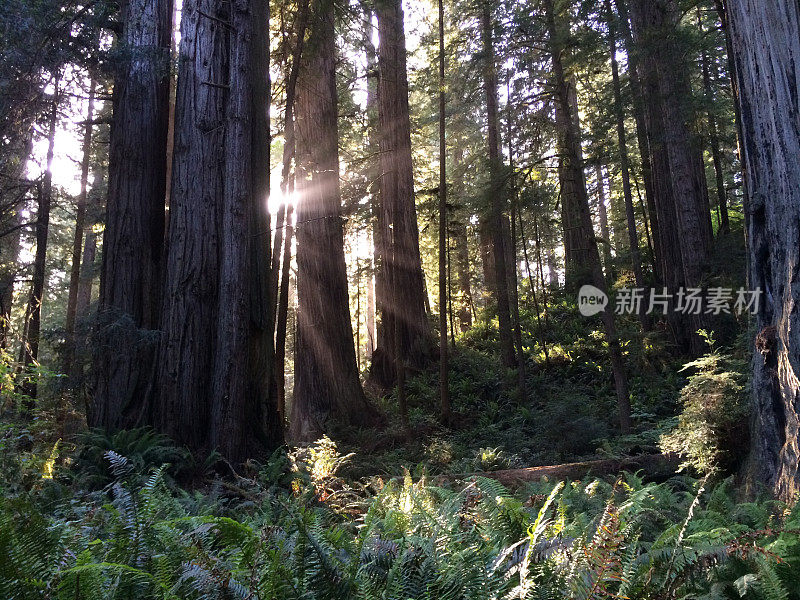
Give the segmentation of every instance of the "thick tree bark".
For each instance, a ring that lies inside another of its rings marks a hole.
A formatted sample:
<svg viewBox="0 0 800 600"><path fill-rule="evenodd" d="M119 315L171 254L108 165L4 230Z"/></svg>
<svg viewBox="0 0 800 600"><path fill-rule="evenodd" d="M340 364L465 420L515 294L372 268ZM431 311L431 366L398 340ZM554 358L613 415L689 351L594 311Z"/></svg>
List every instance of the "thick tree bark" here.
<svg viewBox="0 0 800 600"><path fill-rule="evenodd" d="M239 463L277 448L283 441L282 425L279 420L273 391L274 321L268 315L273 303L268 285L270 268L270 217L267 205L270 187L269 170L270 141L269 120L269 4L264 0L239 0L232 2L229 69L229 87L225 148L226 158L221 266L220 303L214 375L211 445L231 460Z"/></svg>
<svg viewBox="0 0 800 600"><path fill-rule="evenodd" d="M169 115L169 59L171 36L171 2L167 0L128 0L122 4L120 46L125 49L126 58L118 65L114 90L114 113L111 137L107 212L103 246L103 263L94 362L96 385L93 404L88 416L90 425L111 430L133 427L149 421L147 413L153 397L160 318L165 211L167 134Z"/></svg>
<svg viewBox="0 0 800 600"><path fill-rule="evenodd" d="M88 100L87 116L82 143L82 152L80 190L76 208L76 216L73 240L67 310L65 319L66 347L64 362L64 373L71 373L75 350L75 325L76 321L78 293L80 281L81 264L85 225L87 211L88 181L91 157L95 91L97 82L91 79Z"/></svg>
<svg viewBox="0 0 800 600"><path fill-rule="evenodd" d="M568 202L567 196L571 194L570 221L575 227L573 243L582 243L581 253L586 255L586 263L573 263L572 269L573 283L590 284L603 291L606 287L596 240L594 236L580 143L580 133L567 79L565 75L562 57L564 50L559 41L555 9L552 0L545 0L546 19L551 36L550 44L553 66L553 83L555 87L556 110L560 114L559 125L559 146L561 158L562 203ZM620 342L618 338L613 310L609 308L601 313L607 341L617 397L620 425L622 432L627 433L631 428L631 409L627 377ZM576 235L575 231L580 231L580 236Z"/></svg>
<svg viewBox="0 0 800 600"><path fill-rule="evenodd" d="M380 43L378 55L379 72L378 95L381 165L380 187L382 222L380 228L383 247L381 258L385 284L390 291L386 296L378 332L378 350L373 357L371 376L378 384L387 387L396 381L398 364L413 369L421 368L429 362L432 343L426 311L426 300L420 254L411 151L407 71L403 16L401 0L377 0L376 5Z"/></svg>
<svg viewBox="0 0 800 600"><path fill-rule="evenodd" d="M487 133L489 172L489 188L487 192L489 204L488 224L491 232L494 294L497 307L501 356L503 364L508 368L516 365L511 317L511 295L509 289L509 282L505 228L506 218L504 214L506 191L503 179L499 132L499 115L497 89L498 85L495 61L490 0L486 0L482 3L481 30L484 65L483 79L487 110Z"/></svg>
<svg viewBox="0 0 800 600"><path fill-rule="evenodd" d="M674 294L679 288L700 288L707 263L713 238L700 142L690 129L691 109L691 89L686 68L676 70L675 63L682 55L677 39L678 13L675 0L634 0L631 5L634 31L646 74L643 84L645 89L648 137L653 173L655 203L658 212L660 251L664 282ZM670 310L671 323L676 339L697 354L704 352L704 342L695 332L703 327L702 315L679 315Z"/></svg>
<svg viewBox="0 0 800 600"><path fill-rule="evenodd" d="M312 4L308 47L302 60L297 92L297 189L300 198L297 209L298 321L294 392L290 422L291 439L301 441L313 441L325 433L332 421L359 426L375 425L379 417L365 397L359 380L351 321L343 236L339 179L338 132L338 107L335 74L336 52L333 3L329 0L314 0Z"/></svg>
<svg viewBox="0 0 800 600"><path fill-rule="evenodd" d="M263 0L240 0L224 6L207 0L187 0L183 6L174 158L160 379L162 396L155 410L155 421L160 430L193 449L217 449L234 464L262 454L282 444L282 432L272 388L273 324L270 319L270 220L266 202L269 192L269 160L267 5Z"/></svg>
<svg viewBox="0 0 800 600"><path fill-rule="evenodd" d="M159 381L160 400L156 408L155 421L159 429L192 448L210 447L210 433L213 398L212 388L219 302L222 209L224 193L226 99L230 83L225 77L228 48L226 23L231 16L209 0L190 0L184 3L182 16L175 118L175 139L163 313L163 335Z"/></svg>
<svg viewBox="0 0 800 600"><path fill-rule="evenodd" d="M756 321L758 333L753 361L753 445L750 464L750 482L764 484L782 499L794 502L800 489L800 385L797 380L800 367L800 325L796 308L798 300L798 263L800 259L800 162L800 101L796 84L800 79L800 7L792 0L775 0L769 3L756 0L728 0L732 43L737 67L743 130L743 151L747 174L747 211L751 213L749 229L752 286L764 293Z"/></svg>

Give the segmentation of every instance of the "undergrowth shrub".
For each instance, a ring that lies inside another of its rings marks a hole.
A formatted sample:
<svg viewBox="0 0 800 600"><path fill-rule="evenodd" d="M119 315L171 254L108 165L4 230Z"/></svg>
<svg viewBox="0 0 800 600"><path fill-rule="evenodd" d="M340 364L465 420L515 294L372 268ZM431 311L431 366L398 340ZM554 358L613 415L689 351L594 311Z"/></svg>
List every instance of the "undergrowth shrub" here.
<svg viewBox="0 0 800 600"><path fill-rule="evenodd" d="M744 450L748 445L748 407L745 394L746 384L744 373L748 371L745 361L717 350L712 334L701 331L710 347L710 351L703 357L687 364L683 370L694 370L681 394L682 411L678 417L676 428L661 437L661 448L667 452L676 452L683 457L683 468L691 467L702 474L718 472L729 473L734 471L742 459Z"/></svg>
<svg viewBox="0 0 800 600"><path fill-rule="evenodd" d="M35 490L0 499L0 597L15 600L49 598L69 600L330 599L438 600L566 598L573 600L628 598L632 600L719 598L763 600L800 598L800 512L773 502L736 504L726 481L706 491L703 484L684 476L667 484L647 484L632 474L613 484L601 481L531 484L516 495L491 479L474 477L451 488L432 485L410 475L369 486L337 479L336 472L345 459L328 439L293 457L296 484L285 490L259 485L260 477L221 481L199 497L167 483L164 465L140 473L141 466L110 449L104 456L111 482L104 493L76 491L59 502L42 502ZM328 491L335 485L347 489L348 502Z"/></svg>
<svg viewBox="0 0 800 600"><path fill-rule="evenodd" d="M191 464L191 456L187 450L176 447L170 438L148 427L110 433L97 429L88 430L79 436L80 449L77 454L75 472L80 474L80 484L93 489L101 488L113 482L113 474L108 467L109 452L125 457L135 472L145 475L153 468L167 465L170 473L177 474L181 465Z"/></svg>

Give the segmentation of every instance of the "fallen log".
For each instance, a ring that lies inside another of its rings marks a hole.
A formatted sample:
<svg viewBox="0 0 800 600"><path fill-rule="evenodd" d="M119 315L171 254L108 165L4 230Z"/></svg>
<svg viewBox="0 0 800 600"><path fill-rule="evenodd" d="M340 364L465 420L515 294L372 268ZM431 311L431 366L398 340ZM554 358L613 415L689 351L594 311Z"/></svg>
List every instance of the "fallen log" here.
<svg viewBox="0 0 800 600"><path fill-rule="evenodd" d="M581 480L591 476L598 477L615 476L624 472L644 471L646 479L650 481L663 481L674 475L680 464L680 458L674 454L654 454L636 457L582 462L508 470L481 472L457 475L441 475L433 478L433 481L439 484L451 481L467 480L473 477L482 477L495 480L510 488L518 487L522 484L539 481L543 479L558 480Z"/></svg>

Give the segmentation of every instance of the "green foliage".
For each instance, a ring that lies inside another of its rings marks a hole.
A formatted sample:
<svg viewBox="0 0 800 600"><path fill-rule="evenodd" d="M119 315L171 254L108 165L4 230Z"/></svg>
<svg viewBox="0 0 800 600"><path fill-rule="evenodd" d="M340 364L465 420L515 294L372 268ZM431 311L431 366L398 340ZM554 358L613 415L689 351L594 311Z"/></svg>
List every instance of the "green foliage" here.
<svg viewBox="0 0 800 600"><path fill-rule="evenodd" d="M691 479L676 479L667 484L646 484L632 474L612 485L603 481L532 484L515 495L492 479L472 478L453 489L433 486L409 475L370 487L346 482L335 474L346 459L328 439L290 457L296 483L291 490L274 486L274 474L266 476L270 487L259 484L263 477L216 483L201 496L181 490L165 480L166 466L146 467L110 449L103 454L110 483L103 494L64 488L58 502L34 487L0 499L0 597L18 600L41 598L110 600L271 598L398 599L571 598L687 599L692 598L798 599L800 559L800 514L775 503L736 504L725 481L710 491ZM343 503L331 490L336 484L358 502ZM269 472L286 461L275 457L264 468Z"/></svg>
<svg viewBox="0 0 800 600"><path fill-rule="evenodd" d="M191 463L191 457L187 450L176 448L168 437L160 434L149 428L131 430L125 430L114 433L107 433L101 430L89 430L80 436L81 449L76 458L76 471L80 473L83 485L97 489L109 484L114 480L108 468L108 456L125 456L132 473L146 474L150 469L166 464L172 465L173 474L181 467Z"/></svg>
<svg viewBox="0 0 800 600"><path fill-rule="evenodd" d="M682 410L675 429L661 437L661 445L664 451L678 453L684 458L683 467L691 467L702 473L711 473L716 471L731 472L742 458L742 450L747 447L748 431L747 427L748 409L744 394L746 363L728 354L721 353L715 349L713 335L701 330L711 349L710 352L701 358L686 365L683 370L696 370L681 393Z"/></svg>

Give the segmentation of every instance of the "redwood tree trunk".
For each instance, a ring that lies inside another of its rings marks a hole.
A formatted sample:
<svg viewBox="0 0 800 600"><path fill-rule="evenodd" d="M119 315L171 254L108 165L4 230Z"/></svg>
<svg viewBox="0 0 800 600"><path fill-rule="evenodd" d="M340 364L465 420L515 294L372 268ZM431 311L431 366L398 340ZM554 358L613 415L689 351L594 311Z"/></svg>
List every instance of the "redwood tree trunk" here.
<svg viewBox="0 0 800 600"><path fill-rule="evenodd" d="M75 352L75 327L77 311L78 290L80 282L81 264L87 206L88 188L88 179L90 167L94 109L94 102L96 83L92 78L89 90L87 116L82 144L82 153L80 191L77 203L69 286L68 299L65 324L66 340L66 351L64 363L64 373L70 373Z"/></svg>
<svg viewBox="0 0 800 600"><path fill-rule="evenodd" d="M26 333L22 340L25 366L38 365L42 309L46 279L46 264L52 193L52 170L56 130L58 119L60 77L56 75L51 110L48 120L48 148L46 158L46 168L41 186L38 193L38 199L36 229L36 248L31 289L26 316L27 320ZM37 384L35 378L30 378L23 387L23 393L33 400L37 395Z"/></svg>
<svg viewBox="0 0 800 600"><path fill-rule="evenodd" d="M616 16L612 9L611 0L605 0L605 9L608 21L609 33L608 39L612 71L612 81L614 97L614 113L617 129L617 138L622 179L628 237L631 253L631 262L634 274L636 288L645 288L645 283L633 199L630 172L630 161L625 123L625 116L617 55L617 37ZM643 308L639 313L640 319L645 330L650 328L650 319ZM649 168L646 176L650 177Z"/></svg>
<svg viewBox="0 0 800 600"><path fill-rule="evenodd" d="M281 276L278 303L275 342L275 362L278 412L282 421L286 422L286 392L285 377L287 333L289 310L289 298L290 294L292 249L294 241L294 228L293 224L294 210L293 204L289 203L286 208L284 245L281 268Z"/></svg>
<svg viewBox="0 0 800 600"><path fill-rule="evenodd" d="M425 308L425 292L419 247L419 234L416 210L410 135L410 124L404 26L401 0L377 0L376 5L380 43L378 55L379 74L378 99L381 160L380 186L382 221L381 233L383 248L382 262L384 283L390 291L386 296L378 332L378 350L373 357L372 376L377 382L387 387L396 381L399 362L412 369L422 368L429 361L431 353L431 336Z"/></svg>
<svg viewBox="0 0 800 600"><path fill-rule="evenodd" d="M556 108L561 116L559 122L559 146L561 154L562 183L573 196L571 200L572 222L581 235L572 241L582 244L581 252L586 254L586 263L573 265L572 277L583 276L572 283L590 284L601 290L606 290L597 242L594 236L583 164L577 115L573 113L573 102L570 98L570 89L564 71L562 56L564 49L559 41L555 8L552 0L545 0L546 16L551 36L550 43L553 65L553 75ZM627 433L631 427L631 406L626 372L612 308L608 307L601 315L609 349L610 359L615 385L621 431ZM562 202L566 202L566 191L562 186Z"/></svg>
<svg viewBox="0 0 800 600"><path fill-rule="evenodd" d="M84 224L84 239L80 270L76 303L76 323L80 323L81 319L86 318L89 313L95 276L95 265L97 250L97 235L94 229L95 222L93 217ZM97 200L90 197L90 204L87 208L87 216L94 217L97 209L96 204ZM95 187L101 185L102 173L96 173L94 183Z"/></svg>
<svg viewBox="0 0 800 600"><path fill-rule="evenodd" d="M707 110L707 117L709 132L709 142L715 174L717 201L720 219L719 228L721 234L730 233L730 228L727 197L722 162L722 152L720 144L717 119L712 105L715 99L712 85L708 53L703 49L701 53L701 66L705 99L708 105ZM697 9L698 17L698 24L701 34L705 35L700 5Z"/></svg>
<svg viewBox="0 0 800 600"><path fill-rule="evenodd" d="M14 286L16 281L20 243L20 229L5 235L0 239L0 251L2 255L0 262L0 349L6 349L8 344L8 334L11 323L11 314L14 292ZM9 211L8 218L4 218L0 224L3 229L13 229L20 226L22 217L21 210L13 209Z"/></svg>
<svg viewBox="0 0 800 600"><path fill-rule="evenodd" d="M565 257L565 284L567 288L576 290L581 286L594 280L593 266L594 254L597 250L584 170L579 127L576 121L577 113L574 105L575 81L567 79L563 63L565 50L563 41L564 33L561 23L561 15L556 15L552 0L546 0L545 5L551 57L553 62L557 132L557 146L559 157L559 172Z"/></svg>
<svg viewBox="0 0 800 600"><path fill-rule="evenodd" d="M461 217L456 221L455 242L455 261L457 285L459 293L457 314L461 332L471 329L473 319L472 308L474 303L472 298L468 232L467 225Z"/></svg>
<svg viewBox="0 0 800 600"><path fill-rule="evenodd" d="M368 332L370 336L368 357L371 361L378 344L379 332L383 330L381 325L389 293L384 265L386 229L380 194L381 169L380 160L380 138L378 112L378 68L376 51L372 41L374 29L372 21L373 11L369 9L364 14L365 24L363 35L363 41L366 55L367 75L367 88L366 111L368 126L367 152L368 156L365 167L367 171L367 193L370 198L370 206L372 223L373 263L374 284L369 287L372 292L372 308L369 312Z"/></svg>
<svg viewBox="0 0 800 600"><path fill-rule="evenodd" d="M611 249L611 238L606 200L605 180L602 163L598 162L595 167L597 190L598 215L600 224L603 262L606 277L607 281L612 282L614 278L613 267L613 261Z"/></svg>
<svg viewBox="0 0 800 600"><path fill-rule="evenodd" d="M95 358L96 388L89 416L90 425L112 430L133 427L149 421L147 413L154 389L158 333L160 319L165 210L167 133L169 116L169 63L171 32L171 2L167 0L129 0L122 4L120 45L128 50L116 73L114 93L114 114L111 136L108 197Z"/></svg>
<svg viewBox="0 0 800 600"><path fill-rule="evenodd" d="M159 381L160 400L156 409L156 425L181 443L193 448L208 447L212 413L214 356L217 343L217 324L219 301L222 208L224 192L226 101L229 82L227 77L228 29L215 18L226 22L231 16L209 0L189 0L183 4L175 118L175 135L170 202L170 221L163 310L163 335Z"/></svg>
<svg viewBox="0 0 800 600"><path fill-rule="evenodd" d="M11 323L11 314L14 292L14 288L17 276L21 236L21 229L23 225L23 211L25 207L24 199L27 195L29 186L22 181L26 164L32 150L33 142L32 136L28 135L25 141L20 153L12 169L10 178L12 187L19 186L23 191L14 190L13 194L9 194L9 198L3 197L0 209L0 349L6 349L9 343L8 336Z"/></svg>
<svg viewBox="0 0 800 600"><path fill-rule="evenodd" d="M641 62L633 40L626 0L616 0L617 11L619 15L625 49L629 59L628 72L633 94L633 114L635 119L637 140L641 159L641 168L644 187L646 210L652 232L652 254L654 270L654 279L658 282L664 282L664 275L662 269L662 263L658 216L654 196L655 195L645 108L645 94L640 75L642 69Z"/></svg>
<svg viewBox="0 0 800 600"><path fill-rule="evenodd" d="M307 49L302 59L297 88L297 188L300 200L297 209L298 320L294 394L290 422L291 439L299 441L314 441L327 431L330 421L366 426L375 424L378 413L368 404L359 380L351 321L342 224L338 145L338 107L335 75L336 51L333 3L329 0L313 0L311 7L310 32Z"/></svg>
<svg viewBox="0 0 800 600"><path fill-rule="evenodd" d="M440 86L439 97L439 233L438 255L439 269L439 317L440 339L440 402L441 418L444 423L450 422L451 412L449 390L449 364L447 324L448 289L448 221L447 198L446 143L446 97L444 23L444 9L443 0L438 0L439 32L439 82Z"/></svg>
<svg viewBox="0 0 800 600"><path fill-rule="evenodd" d="M636 41L644 58L643 66L647 76L645 82L648 137L653 173L655 203L658 211L659 235L664 281L673 294L681 287L695 288L700 287L711 249L712 232L705 174L699 141L689 128L692 110L690 105L691 89L686 69L676 71L675 64L683 59L682 49L678 41L678 12L675 0L634 0L631 5ZM700 315L676 315L673 310L670 317L676 338L696 354L704 351L703 341L695 332L704 326Z"/></svg>
<svg viewBox="0 0 800 600"><path fill-rule="evenodd" d="M235 464L262 454L282 443L282 431L273 393L273 329L269 283L270 249L270 220L266 201L269 191L269 160L267 6L262 0L240 0L224 6L208 0L187 0L183 7L170 222L160 374L161 398L155 410L158 428L192 449L217 449Z"/></svg>
<svg viewBox="0 0 800 600"><path fill-rule="evenodd" d="M458 215L451 215L450 222L455 245L455 254L454 259L456 286L458 291L456 312L460 329L463 333L472 326L474 301L472 294L471 283L472 275L470 267L469 240L468 222L470 217L460 210ZM455 176L453 182L451 195L454 199L454 203L460 204L463 202L464 188L460 175L464 156L464 150L459 139L453 154L453 164Z"/></svg>
<svg viewBox="0 0 800 600"><path fill-rule="evenodd" d="M497 307L502 364L509 368L516 365L511 318L511 296L509 289L507 238L505 232L506 219L504 215L506 192L502 172L502 160L500 152L498 96L497 91L498 84L496 70L492 29L492 18L490 10L489 0L484 0L482 7L481 29L484 64L483 79L487 110L488 154L490 177L488 193L489 209L488 221L492 244L491 253L493 272L494 295Z"/></svg>
<svg viewBox="0 0 800 600"><path fill-rule="evenodd" d="M753 361L753 444L750 466L750 483L767 485L782 500L794 501L800 491L800 386L798 382L800 359L800 316L797 312L800 252L800 132L800 103L796 85L800 78L800 6L793 0L728 0L730 27L738 77L743 130L743 152L747 170L747 212L752 213L749 229L752 287L763 291L761 306L756 319L758 333Z"/></svg>

